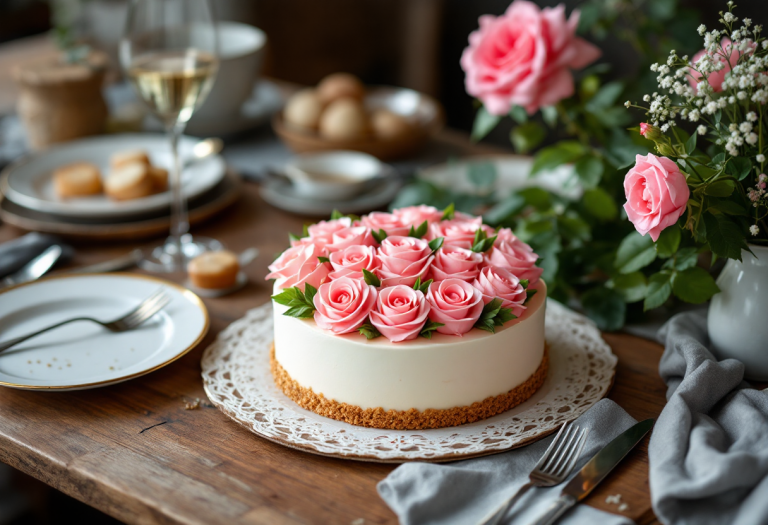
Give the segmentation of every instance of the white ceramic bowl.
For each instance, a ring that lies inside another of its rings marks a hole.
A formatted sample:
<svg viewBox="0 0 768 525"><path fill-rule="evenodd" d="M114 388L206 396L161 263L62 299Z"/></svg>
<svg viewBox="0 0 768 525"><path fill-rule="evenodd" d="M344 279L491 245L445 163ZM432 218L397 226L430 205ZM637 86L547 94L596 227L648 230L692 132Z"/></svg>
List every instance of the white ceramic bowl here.
<svg viewBox="0 0 768 525"><path fill-rule="evenodd" d="M217 23L219 50L219 68L213 85L206 99L190 120L196 123L208 120L219 120L223 117L238 115L242 105L250 96L262 65L264 50L267 38L263 31L253 26L236 22L222 21Z"/></svg>
<svg viewBox="0 0 768 525"><path fill-rule="evenodd" d="M372 179L382 174L384 166L379 160L368 154L352 151L333 151L327 152L301 154L285 166L285 174L292 182L295 193L300 196L326 200L334 200L345 199L355 196L364 190Z"/></svg>

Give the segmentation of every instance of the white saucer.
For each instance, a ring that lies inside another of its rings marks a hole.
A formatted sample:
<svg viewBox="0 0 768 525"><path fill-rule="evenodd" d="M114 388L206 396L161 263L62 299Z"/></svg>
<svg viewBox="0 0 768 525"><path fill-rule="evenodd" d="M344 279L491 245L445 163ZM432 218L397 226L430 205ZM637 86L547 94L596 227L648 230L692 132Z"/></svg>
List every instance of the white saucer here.
<svg viewBox="0 0 768 525"><path fill-rule="evenodd" d="M153 164L168 169L172 163L168 138L163 134L148 134L133 134L106 135L69 142L26 157L3 170L0 180L0 189L9 200L29 209L71 217L111 218L138 214L161 209L170 205L171 192L165 192L138 199L116 202L103 195L65 200L58 199L53 186L52 170L73 162L84 161L94 163L101 169L103 178L107 174L110 156L116 152L139 149L147 151ZM183 190L188 199L199 195L212 188L224 177L226 166L222 156L215 155L190 164L183 172ZM191 150L197 139L184 135L179 144L181 159L192 157Z"/></svg>
<svg viewBox="0 0 768 525"><path fill-rule="evenodd" d="M125 314L158 289L163 288L172 298L171 302L155 316L135 330L121 333L113 333L93 322L79 322L70 324L28 340L0 354L0 386L32 390L79 390L115 384L156 370L179 358L197 345L206 334L209 326L209 316L203 303L195 294L172 283L136 274L94 274L54 277L8 289L0 294L0 340L11 339L71 317L88 316L103 320L111 320Z"/></svg>

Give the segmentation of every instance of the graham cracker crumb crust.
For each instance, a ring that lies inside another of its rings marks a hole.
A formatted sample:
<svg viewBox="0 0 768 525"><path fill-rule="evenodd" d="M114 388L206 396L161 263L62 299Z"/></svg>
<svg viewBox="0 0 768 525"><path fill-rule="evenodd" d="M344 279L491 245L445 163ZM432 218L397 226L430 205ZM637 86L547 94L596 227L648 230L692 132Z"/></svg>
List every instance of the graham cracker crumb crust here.
<svg viewBox="0 0 768 525"><path fill-rule="evenodd" d="M322 416L359 426L384 429L407 430L431 429L455 426L474 422L494 416L510 409L529 399L543 385L548 369L548 350L546 345L541 363L536 371L523 383L506 393L496 396L489 397L472 405L447 409L429 409L422 411L411 409L404 411L390 410L386 411L382 408L366 409L357 406L326 399L322 394L318 394L294 381L277 360L273 342L270 353L271 371L276 384L286 395L304 409L310 410Z"/></svg>

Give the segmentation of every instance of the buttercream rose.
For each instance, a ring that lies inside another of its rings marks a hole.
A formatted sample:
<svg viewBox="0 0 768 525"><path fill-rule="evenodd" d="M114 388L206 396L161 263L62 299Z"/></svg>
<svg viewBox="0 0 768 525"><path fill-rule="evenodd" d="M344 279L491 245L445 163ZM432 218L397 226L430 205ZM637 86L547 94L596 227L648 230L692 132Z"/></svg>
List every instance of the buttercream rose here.
<svg viewBox="0 0 768 525"><path fill-rule="evenodd" d="M385 238L378 250L377 254L381 262L381 266L378 273L383 287L399 285L413 286L419 277L423 278L427 274L434 259L431 248L425 240L412 237L394 236Z"/></svg>
<svg viewBox="0 0 768 525"><path fill-rule="evenodd" d="M337 230L331 234L331 242L325 245L330 253L342 250L348 247L357 245L370 246L374 245L375 241L371 234L370 229L364 226L352 226Z"/></svg>
<svg viewBox="0 0 768 525"><path fill-rule="evenodd" d="M333 270L329 275L329 279L334 280L344 276L355 279L365 279L361 270L366 269L376 274L381 264L374 247L368 246L357 245L355 246L350 246L342 250L331 253L329 257Z"/></svg>
<svg viewBox="0 0 768 525"><path fill-rule="evenodd" d="M374 231L384 230L388 236L407 236L410 230L410 225L404 224L399 216L393 213L379 212L373 212L362 217L360 221L362 225L367 227Z"/></svg>
<svg viewBox="0 0 768 525"><path fill-rule="evenodd" d="M483 254L474 252L470 250L453 246L448 246L438 250L435 255L435 259L432 264L430 276L435 281L440 281L450 278L457 278L471 283L476 279L479 274L479 268L483 261Z"/></svg>
<svg viewBox="0 0 768 525"><path fill-rule="evenodd" d="M471 249L478 229L482 229L490 237L496 234L494 229L489 226L482 224L482 218L479 217L469 220L463 218L444 221L432 224L428 232L428 238L431 240L440 237L444 237L444 246L458 247L460 248Z"/></svg>
<svg viewBox="0 0 768 525"><path fill-rule="evenodd" d="M567 21L564 5L541 9L530 1L517 0L512 3L504 14L498 17L488 15L480 17L478 30L469 35L469 45L462 54L461 65L465 72L465 85L467 93L480 99L489 113L496 115L507 115L513 105L523 106L530 115L543 106L551 106L574 93L573 77L570 70L582 68L601 56L598 48L575 35L580 14L575 10Z"/></svg>
<svg viewBox="0 0 768 525"><path fill-rule="evenodd" d="M317 288L328 279L328 275L330 271L330 265L326 263L320 263L318 257L327 255L327 251L314 244L302 244L286 249L269 267L270 272L265 279L278 279L280 288L298 287L304 292L305 282Z"/></svg>
<svg viewBox="0 0 768 525"><path fill-rule="evenodd" d="M363 281L346 277L342 277L320 286L313 300L316 310L314 314L315 321L320 328L330 330L336 334L343 334L355 331L362 325L376 304L377 292L376 288L367 284Z"/></svg>
<svg viewBox="0 0 768 525"><path fill-rule="evenodd" d="M653 241L657 240L662 230L676 223L685 210L690 194L685 177L679 170L677 164L668 158L656 156L650 153L646 156L636 155L636 165L630 169L624 180L624 188L627 201L624 205L627 216L641 235L649 233Z"/></svg>
<svg viewBox="0 0 768 525"><path fill-rule="evenodd" d="M444 325L437 328L437 332L449 335L461 335L471 330L481 315L484 305L482 292L470 284L460 279L450 278L439 282L434 282L430 285L427 295L427 300L431 307L429 314L431 320Z"/></svg>
<svg viewBox="0 0 768 525"><path fill-rule="evenodd" d="M352 226L352 222L350 218L346 217L327 221L321 221L308 227L309 240L315 244L322 247L333 242L333 234L339 231ZM302 239L298 242L309 242Z"/></svg>
<svg viewBox="0 0 768 525"><path fill-rule="evenodd" d="M727 73L731 72L731 68L737 65L741 53L731 42L730 38L723 38L720 44L720 48L716 54L709 54L712 56L714 63L720 63L723 67L718 71L714 71L708 74L706 80L715 92L721 92L723 82ZM698 91L698 83L705 79L698 71L690 70L688 77L689 82L695 93ZM695 65L701 58L707 54L706 50L702 49L693 56L692 63ZM727 62L725 56L729 56Z"/></svg>
<svg viewBox="0 0 768 525"><path fill-rule="evenodd" d="M472 285L482 293L484 304L490 303L494 298L502 299L502 308L510 308L515 316L520 317L526 309L524 303L527 297L527 294L521 283L519 278L506 269L490 266L483 268L478 277Z"/></svg>
<svg viewBox="0 0 768 525"><path fill-rule="evenodd" d="M529 245L518 238L508 229L503 229L499 231L497 239L492 249L484 254L485 264L508 270L518 278L528 280L531 286L535 285L543 272L542 268L535 266L538 256Z"/></svg>
<svg viewBox="0 0 768 525"><path fill-rule="evenodd" d="M434 207L425 205L420 205L418 206L414 206L406 207L394 210L393 214L399 218L404 225L410 229L411 226L417 227L426 221L430 224L442 220L443 212Z"/></svg>
<svg viewBox="0 0 768 525"><path fill-rule="evenodd" d="M430 310L430 306L422 292L403 285L397 285L380 290L375 310L370 313L370 320L380 333L392 342L399 342L414 339L418 336L426 321Z"/></svg>

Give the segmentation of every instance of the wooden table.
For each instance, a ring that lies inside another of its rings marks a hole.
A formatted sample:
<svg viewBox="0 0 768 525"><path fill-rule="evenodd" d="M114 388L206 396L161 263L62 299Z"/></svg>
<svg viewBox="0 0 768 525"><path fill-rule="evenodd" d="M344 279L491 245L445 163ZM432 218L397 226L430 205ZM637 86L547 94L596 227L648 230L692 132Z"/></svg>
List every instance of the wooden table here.
<svg viewBox="0 0 768 525"><path fill-rule="evenodd" d="M200 373L201 352L224 327L270 297L270 285L263 280L269 261L286 246L288 231L301 231L302 219L277 210L261 201L253 184L246 184L241 200L217 219L196 229L196 233L221 239L233 251L258 246L262 253L255 263L245 269L251 281L244 289L228 297L205 300L213 322L205 341L182 359L150 375L111 387L73 393L45 393L0 389L0 460L129 524L207 524L396 523L396 517L376 494L376 484L395 467L389 465L355 462L316 456L279 446L251 434L205 402L196 410L185 410L185 403L199 398L205 400ZM615 384L609 396L637 419L657 416L663 406L665 386L656 372L662 348L657 344L624 334L605 334L619 361ZM587 501L589 505L617 513L617 506L605 504L606 495L619 493L630 508L624 513L642 524L655 522L649 500L646 440ZM123 254L134 244L78 245L73 267L96 262ZM0 227L0 243L21 233L6 225ZM179 283L182 276L168 276Z"/></svg>

